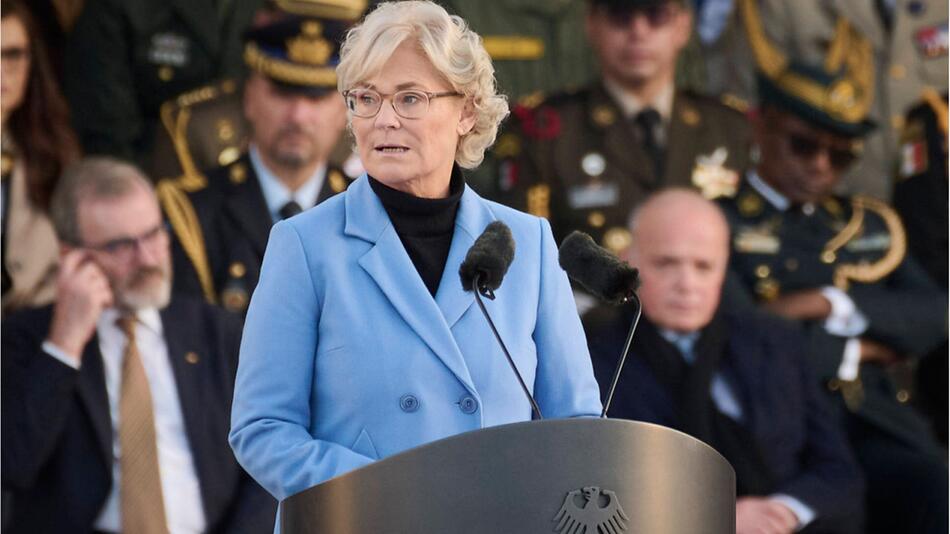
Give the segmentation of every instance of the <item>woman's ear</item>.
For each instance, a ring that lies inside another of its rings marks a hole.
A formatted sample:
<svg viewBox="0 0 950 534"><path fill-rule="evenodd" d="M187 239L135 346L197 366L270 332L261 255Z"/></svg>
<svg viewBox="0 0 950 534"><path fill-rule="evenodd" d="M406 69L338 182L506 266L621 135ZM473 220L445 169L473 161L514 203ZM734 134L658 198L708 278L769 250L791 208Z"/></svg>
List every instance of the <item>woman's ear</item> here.
<svg viewBox="0 0 950 534"><path fill-rule="evenodd" d="M471 132L474 127L476 120L474 105L470 99L466 99L457 128L457 132L459 136L464 136Z"/></svg>

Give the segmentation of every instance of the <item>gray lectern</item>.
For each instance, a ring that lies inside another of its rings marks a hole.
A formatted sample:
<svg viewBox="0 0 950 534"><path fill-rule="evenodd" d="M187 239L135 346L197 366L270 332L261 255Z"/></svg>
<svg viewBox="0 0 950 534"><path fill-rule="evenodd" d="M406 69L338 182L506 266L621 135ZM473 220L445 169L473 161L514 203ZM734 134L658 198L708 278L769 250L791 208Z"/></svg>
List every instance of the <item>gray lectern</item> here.
<svg viewBox="0 0 950 534"><path fill-rule="evenodd" d="M638 534L735 534L735 474L726 460L709 446L685 434L662 426L611 419L571 419L527 422L489 428L454 436L401 453L320 484L283 501L281 523L283 534L479 533Z"/></svg>

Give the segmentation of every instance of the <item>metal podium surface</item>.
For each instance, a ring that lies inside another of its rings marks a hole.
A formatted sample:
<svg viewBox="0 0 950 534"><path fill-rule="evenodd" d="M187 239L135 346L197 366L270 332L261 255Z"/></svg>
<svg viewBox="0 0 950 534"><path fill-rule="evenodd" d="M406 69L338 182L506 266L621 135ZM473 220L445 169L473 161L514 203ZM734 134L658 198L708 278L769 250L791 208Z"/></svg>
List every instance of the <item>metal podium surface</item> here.
<svg viewBox="0 0 950 534"><path fill-rule="evenodd" d="M562 419L526 422L488 428L451 437L395 455L333 479L286 499L282 504L281 529L283 534L482 533L633 534L735 534L735 475L729 463L711 447L683 433L657 425L622 420L600 419Z"/></svg>

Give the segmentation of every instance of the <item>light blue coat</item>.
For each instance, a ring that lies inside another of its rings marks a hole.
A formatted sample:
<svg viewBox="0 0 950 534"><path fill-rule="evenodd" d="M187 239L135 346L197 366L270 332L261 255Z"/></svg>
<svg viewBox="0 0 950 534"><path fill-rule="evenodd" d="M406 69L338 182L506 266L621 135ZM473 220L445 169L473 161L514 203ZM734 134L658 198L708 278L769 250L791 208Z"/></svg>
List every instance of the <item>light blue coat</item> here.
<svg viewBox="0 0 950 534"><path fill-rule="evenodd" d="M510 227L516 244L515 258L494 300L484 302L546 418L599 415L601 405L585 339L567 277L558 264L556 247L548 222L483 199L467 186L462 196L446 266L435 299L429 293L406 252L385 211L364 175L343 192L310 210L274 226L246 320L234 397L230 441L239 463L279 500L334 477L393 454L445 437L490 426L529 420L532 410L471 293L462 290L457 270L470 247L488 224L499 219Z"/></svg>

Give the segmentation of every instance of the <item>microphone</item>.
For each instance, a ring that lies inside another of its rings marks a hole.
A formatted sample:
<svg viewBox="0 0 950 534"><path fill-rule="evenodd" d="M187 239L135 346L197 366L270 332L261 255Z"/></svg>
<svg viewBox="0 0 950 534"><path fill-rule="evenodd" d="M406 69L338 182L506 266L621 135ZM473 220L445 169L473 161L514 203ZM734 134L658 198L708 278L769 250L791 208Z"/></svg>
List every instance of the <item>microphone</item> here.
<svg viewBox="0 0 950 534"><path fill-rule="evenodd" d="M475 290L494 301L494 290L498 289L514 257L515 245L510 229L501 221L494 221L488 225L469 250L460 268L459 273L463 289L467 291Z"/></svg>
<svg viewBox="0 0 950 534"><path fill-rule="evenodd" d="M625 303L633 297L639 285L639 274L637 269L630 266L599 245L586 233L574 231L563 240L559 250L559 263L573 281L578 283L597 298L613 305Z"/></svg>
<svg viewBox="0 0 950 534"><path fill-rule="evenodd" d="M477 303L492 331L534 412L539 420L543 418L540 408L533 397L482 301L481 296L494 300L494 291L499 288L508 269L514 258L515 244L510 230L502 221L494 221L488 225L469 250L459 269L459 273L463 290L473 291Z"/></svg>
<svg viewBox="0 0 950 534"><path fill-rule="evenodd" d="M575 231L562 241L559 251L559 263L571 279L579 284L599 299L611 305L619 305L632 301L636 306L636 311L617 365L615 369L600 418L605 418L617 386L620 374L630 349L633 337L642 313L642 305L635 291L639 286L639 271L618 258L612 253L596 244L588 234Z"/></svg>

